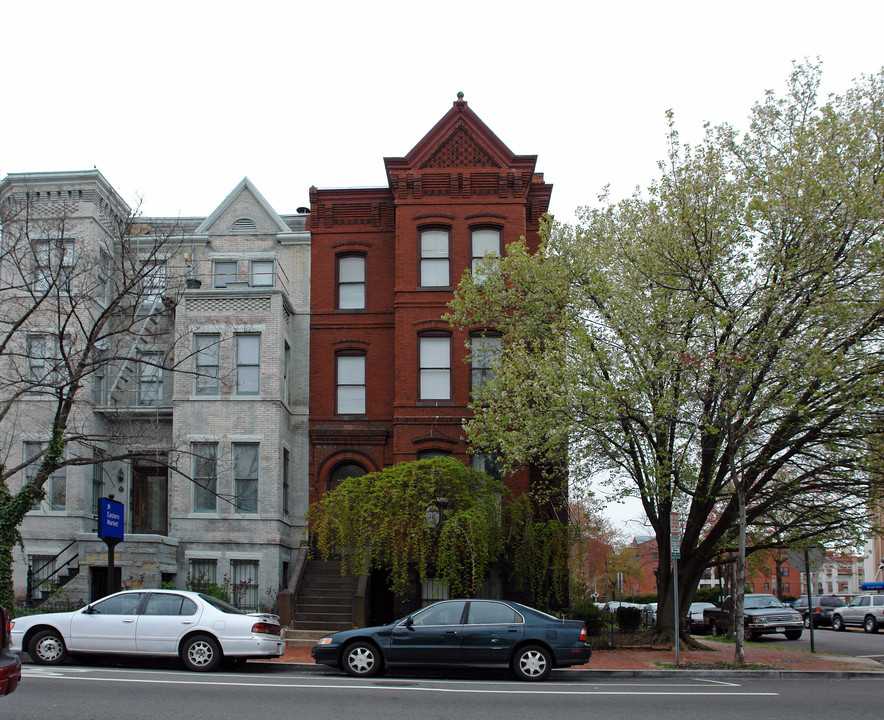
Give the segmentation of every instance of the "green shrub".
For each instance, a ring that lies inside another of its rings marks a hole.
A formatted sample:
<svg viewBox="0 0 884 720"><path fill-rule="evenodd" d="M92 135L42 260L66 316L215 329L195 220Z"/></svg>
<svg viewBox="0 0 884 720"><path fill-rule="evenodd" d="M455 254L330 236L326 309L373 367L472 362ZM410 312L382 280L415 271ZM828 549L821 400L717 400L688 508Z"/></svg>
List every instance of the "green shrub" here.
<svg viewBox="0 0 884 720"><path fill-rule="evenodd" d="M637 631L641 623L641 612L640 608L636 607L621 606L616 609L616 615L617 623L621 631L629 633Z"/></svg>
<svg viewBox="0 0 884 720"><path fill-rule="evenodd" d="M604 621L604 612L595 603L585 598L579 598L571 601L568 613L568 618L583 620L586 628L587 634L592 635L596 635L600 634Z"/></svg>

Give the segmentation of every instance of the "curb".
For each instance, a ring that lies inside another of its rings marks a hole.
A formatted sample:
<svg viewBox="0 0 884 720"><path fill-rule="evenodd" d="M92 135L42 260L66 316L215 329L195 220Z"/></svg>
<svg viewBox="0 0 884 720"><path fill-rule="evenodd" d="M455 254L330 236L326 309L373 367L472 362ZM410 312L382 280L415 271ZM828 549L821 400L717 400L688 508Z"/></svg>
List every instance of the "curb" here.
<svg viewBox="0 0 884 720"><path fill-rule="evenodd" d="M691 678L723 680L754 679L794 679L824 678L844 680L875 679L880 680L884 675L884 671L864 670L849 671L839 670L674 670L554 669L551 674L551 679L578 678L584 680L608 678L637 679L664 679ZM343 671L327 666L311 663L286 663L253 660L249 662L270 665L281 665L306 674L325 674L341 677L348 677Z"/></svg>

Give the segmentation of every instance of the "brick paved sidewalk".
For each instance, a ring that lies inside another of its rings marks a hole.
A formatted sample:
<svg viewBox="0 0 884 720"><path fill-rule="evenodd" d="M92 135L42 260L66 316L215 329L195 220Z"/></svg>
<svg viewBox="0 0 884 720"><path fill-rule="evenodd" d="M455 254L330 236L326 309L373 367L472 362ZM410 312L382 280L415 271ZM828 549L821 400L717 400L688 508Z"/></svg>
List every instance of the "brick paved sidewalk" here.
<svg viewBox="0 0 884 720"><path fill-rule="evenodd" d="M808 650L792 649L776 646L761 646L748 644L745 649L746 663L773 666L777 669L805 671L884 671L884 665L869 659L819 653L812 653ZM620 649L616 650L594 650L591 663L573 668L583 670L658 670L667 665L674 665L676 655L672 649L660 650L646 649ZM705 651L693 650L680 650L680 663L733 663L734 645L694 638L709 649ZM275 662L313 664L309 648L289 646L284 656Z"/></svg>

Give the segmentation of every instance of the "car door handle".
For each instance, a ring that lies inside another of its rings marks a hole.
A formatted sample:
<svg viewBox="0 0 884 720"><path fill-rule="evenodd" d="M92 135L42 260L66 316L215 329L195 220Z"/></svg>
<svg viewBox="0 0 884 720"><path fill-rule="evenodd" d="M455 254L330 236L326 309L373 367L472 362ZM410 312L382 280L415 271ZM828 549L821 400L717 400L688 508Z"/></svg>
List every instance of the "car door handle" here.
<svg viewBox="0 0 884 720"><path fill-rule="evenodd" d="M133 623L134 621L134 619L125 618L127 619L123 619L123 623Z"/></svg>
<svg viewBox="0 0 884 720"><path fill-rule="evenodd" d="M181 624L185 625L189 625L193 624L193 621L186 620L182 620L181 623Z"/></svg>
<svg viewBox="0 0 884 720"><path fill-rule="evenodd" d="M451 635L456 635L457 633L457 631L453 630L450 630L446 631L446 634Z"/></svg>

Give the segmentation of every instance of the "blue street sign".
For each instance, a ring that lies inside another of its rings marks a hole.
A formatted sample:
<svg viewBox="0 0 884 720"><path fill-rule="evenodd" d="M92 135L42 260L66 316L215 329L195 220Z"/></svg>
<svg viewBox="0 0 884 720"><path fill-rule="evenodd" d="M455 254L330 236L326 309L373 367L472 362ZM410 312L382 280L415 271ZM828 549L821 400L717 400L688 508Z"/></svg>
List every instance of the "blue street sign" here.
<svg viewBox="0 0 884 720"><path fill-rule="evenodd" d="M105 498L100 498L100 521L99 536L103 538L110 538L115 539L121 543L124 539L124 504L119 502Z"/></svg>

